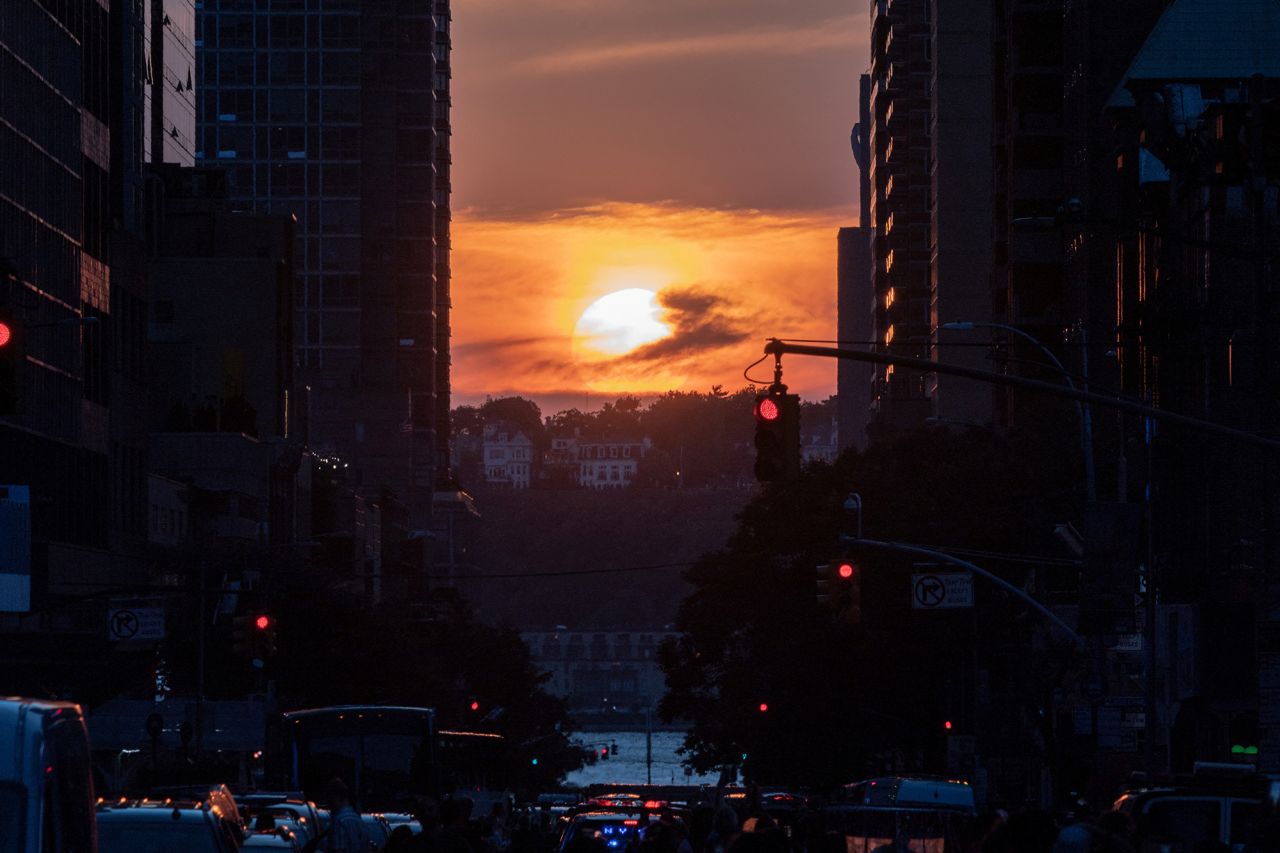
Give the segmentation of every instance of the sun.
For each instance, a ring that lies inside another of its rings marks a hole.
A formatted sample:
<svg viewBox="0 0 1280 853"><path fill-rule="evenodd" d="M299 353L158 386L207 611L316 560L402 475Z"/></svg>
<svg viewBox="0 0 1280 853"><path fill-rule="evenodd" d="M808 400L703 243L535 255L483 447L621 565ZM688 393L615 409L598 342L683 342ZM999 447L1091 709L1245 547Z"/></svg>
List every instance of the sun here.
<svg viewBox="0 0 1280 853"><path fill-rule="evenodd" d="M627 288L608 293L595 301L583 311L575 327L574 336L575 350L588 357L614 357L623 355L671 335L672 328L660 320L661 309L656 292L641 288Z"/></svg>

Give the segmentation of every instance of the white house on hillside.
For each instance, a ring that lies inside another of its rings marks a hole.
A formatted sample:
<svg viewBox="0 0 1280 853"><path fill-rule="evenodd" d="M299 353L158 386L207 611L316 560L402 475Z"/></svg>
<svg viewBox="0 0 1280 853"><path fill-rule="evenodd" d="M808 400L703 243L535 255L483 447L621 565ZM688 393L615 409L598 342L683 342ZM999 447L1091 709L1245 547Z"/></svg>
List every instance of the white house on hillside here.
<svg viewBox="0 0 1280 853"><path fill-rule="evenodd" d="M508 422L498 422L486 425L484 429L483 450L485 481L487 485L517 489L530 488L534 449L533 441L515 425Z"/></svg>

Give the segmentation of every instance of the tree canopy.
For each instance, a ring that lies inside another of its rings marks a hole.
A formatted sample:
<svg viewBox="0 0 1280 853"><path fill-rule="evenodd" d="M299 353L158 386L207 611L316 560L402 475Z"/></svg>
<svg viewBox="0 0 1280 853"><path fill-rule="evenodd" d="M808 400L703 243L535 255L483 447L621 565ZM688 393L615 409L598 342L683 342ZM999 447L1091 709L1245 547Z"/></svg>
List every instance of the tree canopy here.
<svg viewBox="0 0 1280 853"><path fill-rule="evenodd" d="M999 553L1056 554L1053 525L1077 516L1075 457L1070 437L1053 434L1004 434L978 429L930 428L908 433L863 453L847 452L833 465L809 466L798 482L770 489L746 506L726 547L702 558L686 575L694 589L681 606L677 622L682 638L662 649L669 690L660 708L665 719L690 719L685 760L700 771L741 764L750 777L769 784L848 782L870 772L939 767L945 754L944 719L971 721L975 655L982 665L1027 682L1026 696L1034 696L1050 674L1052 654L1036 660L1027 654L1033 639L1048 641L1024 607L989 588L980 588L977 613L913 613L909 602L912 560L850 551L861 575L863 619L858 625L835 621L815 600L816 567L845 555L838 538L851 522L841 508L847 493L857 491L864 501L864 536ZM1027 564L1016 562L987 565L1020 583L1029 580ZM1035 708L1017 716L1034 729Z"/></svg>

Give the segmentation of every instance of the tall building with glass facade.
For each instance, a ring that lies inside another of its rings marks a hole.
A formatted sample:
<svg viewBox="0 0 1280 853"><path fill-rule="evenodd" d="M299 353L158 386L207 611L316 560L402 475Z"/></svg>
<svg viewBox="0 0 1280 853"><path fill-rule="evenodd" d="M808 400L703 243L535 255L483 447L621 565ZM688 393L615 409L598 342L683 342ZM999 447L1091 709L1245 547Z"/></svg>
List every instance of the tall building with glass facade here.
<svg viewBox="0 0 1280 853"><path fill-rule="evenodd" d="M449 3L417 0L205 0L197 3L197 164L227 169L231 202L239 209L296 216L298 233L296 329L299 400L294 402L313 450L341 458L368 493L388 486L423 515L447 461L449 253Z"/></svg>

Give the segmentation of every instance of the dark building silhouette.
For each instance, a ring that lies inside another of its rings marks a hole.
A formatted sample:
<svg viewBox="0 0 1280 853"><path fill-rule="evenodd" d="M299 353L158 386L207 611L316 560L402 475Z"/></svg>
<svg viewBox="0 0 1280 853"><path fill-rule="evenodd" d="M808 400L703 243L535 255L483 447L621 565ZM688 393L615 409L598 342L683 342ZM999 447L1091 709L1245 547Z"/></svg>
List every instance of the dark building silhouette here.
<svg viewBox="0 0 1280 853"><path fill-rule="evenodd" d="M257 437L277 437L305 444L305 425L297 421L299 403L294 383L294 219L288 215L265 215L230 211L223 193L223 172L167 167L157 174L158 239L149 259L151 305L148 326L150 429L153 433L185 430L238 432Z"/></svg>
<svg viewBox="0 0 1280 853"><path fill-rule="evenodd" d="M934 361L982 369L989 367L987 353L980 348L949 345L970 342L973 335L940 328L949 322L985 323L991 320L990 210L991 206L991 83L991 0L930 0L930 43L928 190L928 289L930 356ZM992 386L933 373L925 381L933 417L944 423L990 423L992 412Z"/></svg>
<svg viewBox="0 0 1280 853"><path fill-rule="evenodd" d="M1105 279L1115 301L1096 312L1115 332L1106 339L1123 390L1163 408L1264 435L1275 435L1277 370L1275 271L1280 257L1280 224L1276 204L1280 181L1280 61L1274 48L1280 29L1280 7L1263 1L1217 4L1200 0L1177 0L1169 5L1107 98L1107 116L1118 128L1106 203L1086 203L1079 229L1092 253L1113 259ZM1159 721L1157 748L1175 769L1187 769L1193 760L1239 761L1232 747L1257 748L1253 761L1264 772L1280 770L1280 633L1276 629L1276 567L1280 559L1277 495L1278 454L1189 430L1162 427L1152 434L1132 418L1123 424L1128 442L1121 487L1135 503L1151 494L1152 552L1161 599L1197 603L1203 627L1198 639L1204 674L1196 692Z"/></svg>
<svg viewBox="0 0 1280 853"><path fill-rule="evenodd" d="M311 446L324 455L336 455L352 467L355 486L373 495L388 485L425 520L434 486L447 472L447 429L439 428L448 411L448 75L448 4L329 2L321 9L277 0L269 7L232 0L207 0L198 14L198 163L227 169L232 206L265 214L294 214L298 233L296 337L299 385L307 387Z"/></svg>
<svg viewBox="0 0 1280 853"><path fill-rule="evenodd" d="M0 484L29 488L31 549L19 571L30 571L31 599L8 596L0 609L25 611L24 603L44 607L56 595L80 596L96 588L140 580L146 536L145 406L142 395L145 324L145 277L141 251L128 231L136 224L120 204L122 176L141 165L116 145L141 123L133 101L121 95L127 81L140 78L126 51L118 20L97 0L45 4L24 0L0 4L0 262L0 301L13 313L19 333L14 411L0 415ZM77 614L60 612L68 629L75 628Z"/></svg>
<svg viewBox="0 0 1280 853"><path fill-rule="evenodd" d="M863 73L859 79L859 118L851 133L851 145L859 177L859 223L857 227L840 228L837 238L837 337L845 347L867 348L874 332L872 320L876 301L872 286L872 270L870 215L870 76ZM837 415L839 448L864 447L866 443L874 371L871 366L847 360L839 360L837 368Z"/></svg>
<svg viewBox="0 0 1280 853"><path fill-rule="evenodd" d="M880 351L921 358L928 357L930 337L929 278L929 205L930 43L929 0L898 0L871 3L870 113L868 123L871 246L874 268L872 283L875 301L873 323L875 345ZM922 423L932 414L924 375L890 367L875 367L871 396L873 429L908 428Z"/></svg>

